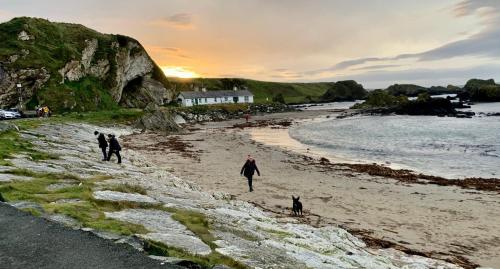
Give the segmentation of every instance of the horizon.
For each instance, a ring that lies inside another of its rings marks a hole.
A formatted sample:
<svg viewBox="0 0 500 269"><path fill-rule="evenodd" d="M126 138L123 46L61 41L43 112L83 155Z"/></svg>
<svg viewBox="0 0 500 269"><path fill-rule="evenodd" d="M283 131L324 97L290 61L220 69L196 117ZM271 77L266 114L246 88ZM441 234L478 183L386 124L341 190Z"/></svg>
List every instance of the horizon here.
<svg viewBox="0 0 500 269"><path fill-rule="evenodd" d="M414 84L426 86L464 85L469 78L500 80L500 28L500 2L488 0L471 0L422 1L416 4L409 1L400 1L396 3L386 0L375 3L367 2L362 5L346 1L313 1L293 0L284 5L276 1L255 0L242 2L224 0L194 1L173 0L167 3L155 0L145 0L138 4L133 1L109 1L102 3L92 0L84 3L69 1L62 3L52 0L41 3L32 0L10 1L0 0L0 22L23 16L43 18L56 22L79 23L103 33L121 34L133 37L141 43L167 76L185 78L242 78L265 81L282 82L330 82L342 80L355 80L370 89L383 88L393 84ZM389 4L393 7L389 11L384 7Z"/></svg>

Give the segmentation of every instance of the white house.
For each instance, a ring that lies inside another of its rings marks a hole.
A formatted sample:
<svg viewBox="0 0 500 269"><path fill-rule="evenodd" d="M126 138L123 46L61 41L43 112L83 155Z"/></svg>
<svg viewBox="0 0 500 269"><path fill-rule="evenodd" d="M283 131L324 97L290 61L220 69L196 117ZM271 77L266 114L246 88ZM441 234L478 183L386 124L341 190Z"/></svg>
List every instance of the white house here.
<svg viewBox="0 0 500 269"><path fill-rule="evenodd" d="M248 90L226 90L224 91L189 91L181 92L178 97L178 102L183 106L188 107L198 105L206 105L230 103L254 103L254 95Z"/></svg>

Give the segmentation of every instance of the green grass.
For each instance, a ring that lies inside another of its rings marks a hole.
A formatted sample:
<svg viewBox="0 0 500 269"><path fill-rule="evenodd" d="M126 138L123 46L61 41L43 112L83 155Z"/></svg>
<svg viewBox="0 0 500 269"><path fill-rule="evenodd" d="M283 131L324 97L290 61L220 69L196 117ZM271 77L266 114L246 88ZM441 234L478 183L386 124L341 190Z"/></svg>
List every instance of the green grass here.
<svg viewBox="0 0 500 269"><path fill-rule="evenodd" d="M216 252L212 252L212 254L206 256L196 255L191 254L182 249L177 248L165 245L163 243L150 240L145 246L145 250L151 255L173 257L189 260L194 262L200 265L204 268L208 269L213 267L214 265L218 265L222 264L234 269L247 269L248 267L241 263L236 261L231 258Z"/></svg>
<svg viewBox="0 0 500 269"><path fill-rule="evenodd" d="M54 159L59 158L55 155L35 150L30 142L28 142L21 138L19 132L12 130L0 133L0 165L9 166L12 164L6 159L12 158L13 154L25 154L31 157L31 159L36 161Z"/></svg>
<svg viewBox="0 0 500 269"><path fill-rule="evenodd" d="M110 110L118 105L112 98L109 90L115 87L117 82L115 76L117 69L116 54L130 42L138 42L132 38L120 35L103 34L79 24L63 23L55 23L44 19L24 17L19 17L0 24L0 62L7 63L3 66L7 69L19 70L24 69L38 69L45 68L50 75L49 80L35 94L27 103L27 108L32 109L39 104L48 105L56 112L74 111ZM58 71L71 61L81 59L83 50L87 45L86 40L96 39L99 43L91 64L95 64L100 60L107 60L109 64L108 76L102 78L88 76L78 81L61 84L62 76ZM153 78L159 81L167 88L171 88L168 81L156 64L152 74ZM25 31L36 38L26 41L18 40L18 35L21 31ZM9 58L12 54L20 56L16 62L10 63ZM140 52L144 49L140 46L131 50L131 55ZM22 54L22 50L30 52L26 55ZM117 43L120 48L112 45Z"/></svg>
<svg viewBox="0 0 500 269"><path fill-rule="evenodd" d="M163 208L172 214L172 218L182 224L199 238L212 249L212 253L206 256L192 255L181 249L175 248L156 242L149 242L152 244L152 248L158 251L166 253L167 255L190 260L209 268L210 268L218 264L223 264L238 269L247 267L231 258L221 254L216 251L216 244L213 242L217 240L210 232L210 222L205 215L199 212L190 210L173 208Z"/></svg>
<svg viewBox="0 0 500 269"><path fill-rule="evenodd" d="M120 184L118 185L114 185L105 187L104 190L108 190L113 191L125 193L136 193L144 195L147 195L147 193L146 189L141 186L137 185L125 184Z"/></svg>
<svg viewBox="0 0 500 269"><path fill-rule="evenodd" d="M210 232L210 225L208 219L201 213L195 211L180 209L167 209L167 211L173 213L172 218L177 221L184 225L187 229L191 231L205 243L213 249L217 246L213 243L216 239Z"/></svg>
<svg viewBox="0 0 500 269"><path fill-rule="evenodd" d="M58 214L63 214L78 220L83 226L112 232L125 235L139 234L149 232L143 226L106 218L103 212L112 212L130 208L143 208L148 206L135 203L127 202L115 202L95 200L92 195L95 182L107 179L104 177L98 176L94 178L86 180L81 180L78 176L66 174L42 173L36 173L25 170L15 170L7 172L11 174L27 176L35 178L30 181L17 181L0 184L0 192L7 201L29 201L37 203L41 205L47 213ZM46 190L49 185L61 182L64 179L73 179L81 182L82 184L69 187L57 190ZM81 201L77 203L53 203L62 199L77 199ZM30 210L35 216L41 213Z"/></svg>

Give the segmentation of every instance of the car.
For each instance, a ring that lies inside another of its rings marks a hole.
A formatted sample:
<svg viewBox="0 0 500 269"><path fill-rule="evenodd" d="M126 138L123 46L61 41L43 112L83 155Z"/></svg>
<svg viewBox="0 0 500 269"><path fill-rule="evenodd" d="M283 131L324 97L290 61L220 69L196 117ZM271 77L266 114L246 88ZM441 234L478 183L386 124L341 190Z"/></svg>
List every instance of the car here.
<svg viewBox="0 0 500 269"><path fill-rule="evenodd" d="M14 112L6 110L0 110L0 118L5 119L13 119L21 117L19 116L21 115L17 112Z"/></svg>
<svg viewBox="0 0 500 269"><path fill-rule="evenodd" d="M5 111L12 112L14 114L15 118L21 118L22 116L22 111L21 113L18 109L14 108L12 108Z"/></svg>

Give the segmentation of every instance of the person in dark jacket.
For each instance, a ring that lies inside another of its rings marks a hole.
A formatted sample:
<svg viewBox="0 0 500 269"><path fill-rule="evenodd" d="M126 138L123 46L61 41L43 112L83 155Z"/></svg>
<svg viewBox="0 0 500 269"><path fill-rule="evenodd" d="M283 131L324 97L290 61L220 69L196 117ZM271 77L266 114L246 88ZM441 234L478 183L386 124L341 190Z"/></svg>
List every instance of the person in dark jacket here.
<svg viewBox="0 0 500 269"><path fill-rule="evenodd" d="M240 174L245 176L247 178L250 192L253 192L253 188L252 183L254 173L257 172L258 176L260 176L260 172L257 167L255 160L249 155L248 154L248 158L241 170Z"/></svg>
<svg viewBox="0 0 500 269"><path fill-rule="evenodd" d="M102 151L103 157L102 161L107 161L107 154L106 150L108 146L108 142L107 142L104 134L97 131L96 132L95 130L94 135L98 136L97 138L99 147Z"/></svg>
<svg viewBox="0 0 500 269"><path fill-rule="evenodd" d="M109 134L108 136L109 140L109 150L107 158L108 162L109 160L110 162L111 156L113 153L117 156L118 160L118 164L121 164L121 154L120 156L121 147L118 141L114 135Z"/></svg>

